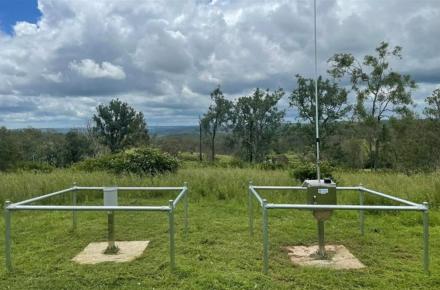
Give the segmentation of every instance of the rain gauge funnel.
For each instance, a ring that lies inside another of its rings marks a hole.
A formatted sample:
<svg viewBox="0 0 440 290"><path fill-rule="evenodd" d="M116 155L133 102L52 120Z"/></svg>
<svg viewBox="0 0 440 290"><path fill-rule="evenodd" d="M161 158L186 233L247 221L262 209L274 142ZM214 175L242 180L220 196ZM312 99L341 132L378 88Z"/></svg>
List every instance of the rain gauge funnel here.
<svg viewBox="0 0 440 290"><path fill-rule="evenodd" d="M322 179L320 180L305 180L303 184L304 187L307 187L307 200L308 204L319 205L334 205L337 203L336 192L336 184L330 179ZM324 221L330 218L332 214L333 210L323 209L314 209L313 213L318 225L318 238L319 244L318 255L322 258L326 257L325 249L324 228Z"/></svg>

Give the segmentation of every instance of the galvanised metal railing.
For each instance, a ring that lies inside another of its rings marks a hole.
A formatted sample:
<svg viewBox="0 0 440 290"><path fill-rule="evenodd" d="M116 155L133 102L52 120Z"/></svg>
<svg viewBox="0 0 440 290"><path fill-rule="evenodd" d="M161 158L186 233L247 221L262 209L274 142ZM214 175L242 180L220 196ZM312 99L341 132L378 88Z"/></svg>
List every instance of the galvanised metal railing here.
<svg viewBox="0 0 440 290"><path fill-rule="evenodd" d="M175 269L175 244L174 211L179 202L184 199L184 230L186 238L188 234L188 189L186 181L182 187L112 187L120 191L180 191L175 200L169 200L168 205L160 206L103 206L77 205L77 191L86 190L103 190L107 187L81 186L76 186L76 184L72 187L55 192L40 196L15 203L11 203L10 201L6 201L4 210L5 220L5 259L6 269L12 271L11 250L11 215L13 211L72 211L72 227L74 231L77 226L77 211L105 211L109 212L118 211L154 211L167 212L169 224L169 245L170 265L172 270ZM72 196L72 205L29 205L31 203L70 192Z"/></svg>
<svg viewBox="0 0 440 290"><path fill-rule="evenodd" d="M249 181L248 194L248 206L249 228L249 233L252 238L253 234L254 223L253 212L253 197L257 200L262 209L262 222L263 244L263 272L267 274L269 267L269 243L268 212L269 209L286 209L309 210L329 209L330 210L359 210L359 222L361 235L364 235L364 210L377 210L384 211L388 210L395 211L421 211L423 216L423 264L425 272L429 272L429 210L428 203L419 204L403 199L383 193L366 188L362 186L342 187L336 187L337 191L359 191L359 205L325 205L303 204L282 204L268 203L267 199L261 197L257 190L280 190L303 191L307 190L307 187L297 186L255 186ZM403 206L383 205L364 205L365 193L381 197L404 204Z"/></svg>

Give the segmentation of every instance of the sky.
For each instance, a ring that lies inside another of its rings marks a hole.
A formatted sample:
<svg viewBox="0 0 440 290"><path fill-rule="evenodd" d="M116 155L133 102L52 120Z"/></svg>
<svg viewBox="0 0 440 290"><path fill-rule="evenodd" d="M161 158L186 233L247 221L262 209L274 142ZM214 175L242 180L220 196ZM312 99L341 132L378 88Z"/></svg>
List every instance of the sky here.
<svg viewBox="0 0 440 290"><path fill-rule="evenodd" d="M113 98L119 98L144 113L148 125L194 125L210 104L209 93L219 85L230 100L250 93L256 87L273 90L281 87L287 92L280 104L281 108L288 109L288 118L294 120L295 112L288 108L287 94L295 87L295 74L313 77L313 0L281 0L277 1L251 0L185 0L150 1L128 0L0 0L0 126L11 128L35 127L49 128L81 127L87 124L99 104L108 102ZM440 0L318 0L318 45L319 73L325 75L328 68L327 60L335 53L349 52L358 57L374 53L374 49L382 40L403 47L403 59L392 63L394 70L410 74L418 83L418 87L413 93L416 111L422 112L425 98L436 88L440 88Z"/></svg>

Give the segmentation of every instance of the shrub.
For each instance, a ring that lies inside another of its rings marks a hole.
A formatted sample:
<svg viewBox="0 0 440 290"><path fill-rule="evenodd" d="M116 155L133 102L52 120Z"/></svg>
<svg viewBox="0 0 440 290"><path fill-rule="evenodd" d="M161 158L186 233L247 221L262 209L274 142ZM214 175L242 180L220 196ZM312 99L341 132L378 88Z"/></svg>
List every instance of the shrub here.
<svg viewBox="0 0 440 290"><path fill-rule="evenodd" d="M307 179L317 179L316 168L316 164L308 162L305 162L295 167L291 173L294 178L302 182ZM333 173L332 175L333 168L329 163L324 161L325 162L321 162L320 170L321 172L321 178L332 178L333 180Z"/></svg>
<svg viewBox="0 0 440 290"><path fill-rule="evenodd" d="M179 165L178 160L167 153L162 153L159 149L148 147L141 148L131 149L120 153L105 155L101 157L91 159L87 159L75 165L75 167L81 170L89 171L102 170L117 173L133 173L141 175L155 175L167 172L175 172Z"/></svg>

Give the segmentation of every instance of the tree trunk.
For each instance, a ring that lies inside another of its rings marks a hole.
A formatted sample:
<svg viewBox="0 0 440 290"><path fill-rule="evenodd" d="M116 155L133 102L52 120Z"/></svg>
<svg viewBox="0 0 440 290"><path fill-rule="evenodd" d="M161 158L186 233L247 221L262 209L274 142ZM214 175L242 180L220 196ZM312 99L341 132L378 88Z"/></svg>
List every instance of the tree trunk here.
<svg viewBox="0 0 440 290"><path fill-rule="evenodd" d="M375 148L374 165L374 170L377 170L379 166L379 154L380 142L379 138L377 138L375 144Z"/></svg>
<svg viewBox="0 0 440 290"><path fill-rule="evenodd" d="M373 140L370 140L369 143L369 147L370 163L370 169L373 170L374 168L374 156L373 147L372 143L373 145Z"/></svg>
<svg viewBox="0 0 440 290"><path fill-rule="evenodd" d="M202 126L200 121L199 124L199 161L201 162L203 158L202 157Z"/></svg>
<svg viewBox="0 0 440 290"><path fill-rule="evenodd" d="M211 161L214 162L215 160L215 133L213 133L211 140Z"/></svg>
<svg viewBox="0 0 440 290"><path fill-rule="evenodd" d="M211 162L214 162L215 160L215 142L217 127L217 119L213 125L211 139Z"/></svg>
<svg viewBox="0 0 440 290"><path fill-rule="evenodd" d="M375 172L378 169L379 165L379 153L380 141L381 135L380 137L381 131L380 132L381 125L380 120L381 120L379 116L377 118L377 125L374 129L375 142L374 149L374 158L373 163Z"/></svg>
<svg viewBox="0 0 440 290"><path fill-rule="evenodd" d="M249 133L248 152L249 150L249 162L252 163L253 161L253 133L252 128L250 128Z"/></svg>

